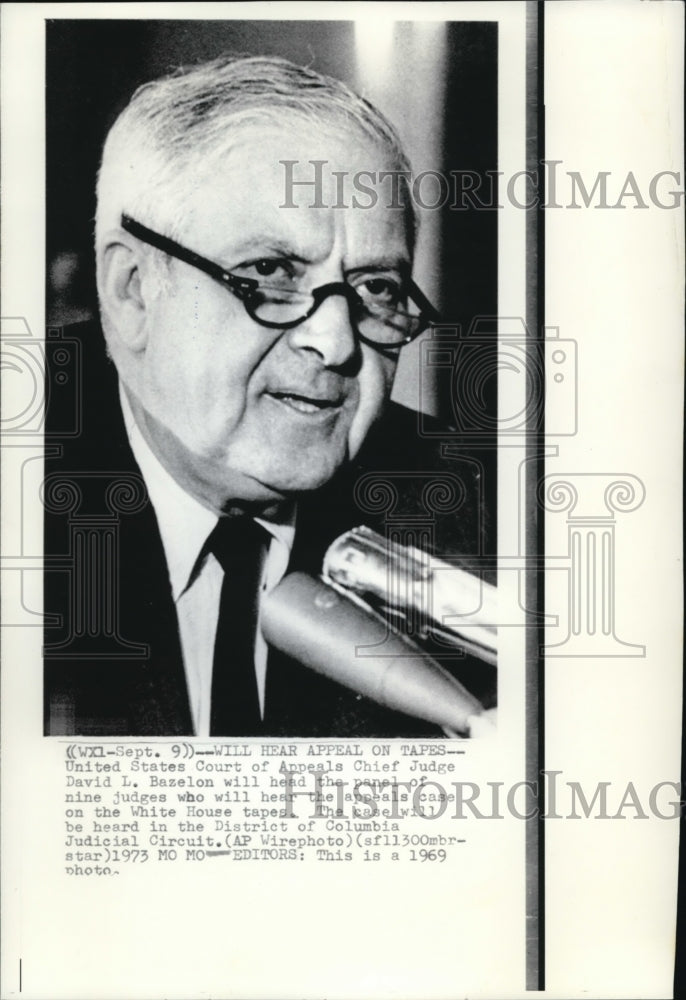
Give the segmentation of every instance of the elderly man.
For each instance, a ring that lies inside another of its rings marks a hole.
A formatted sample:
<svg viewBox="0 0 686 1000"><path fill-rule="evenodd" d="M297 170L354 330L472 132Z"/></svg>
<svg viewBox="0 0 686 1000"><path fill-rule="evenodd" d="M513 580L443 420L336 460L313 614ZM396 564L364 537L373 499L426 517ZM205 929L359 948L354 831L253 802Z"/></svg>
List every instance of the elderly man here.
<svg viewBox="0 0 686 1000"><path fill-rule="evenodd" d="M395 131L378 111L339 82L280 59L221 59L148 84L137 91L108 134L98 180L96 228L97 282L106 353L95 328L77 331L83 355L82 432L45 471L47 561L68 551L75 561L46 574L46 613L60 615L63 629L46 628L46 732L138 735L401 735L430 731L418 722L380 708L269 649L255 624L256 594L270 590L290 567L318 572L327 543L366 516L353 501L355 484L365 470L394 472L429 467L433 459L417 440L414 416L388 404L399 353L436 315L410 277L415 229L411 207L391 198L341 199L342 188L364 172L395 177L409 168ZM83 508L67 517L56 496L67 472L80 493L109 474L109 516L117 479L140 497L120 508L103 560L110 565L98 576L77 531ZM455 550L478 551L478 513L473 505L453 538ZM97 626L84 625L88 600L101 604ZM60 422L52 403L47 421Z"/></svg>

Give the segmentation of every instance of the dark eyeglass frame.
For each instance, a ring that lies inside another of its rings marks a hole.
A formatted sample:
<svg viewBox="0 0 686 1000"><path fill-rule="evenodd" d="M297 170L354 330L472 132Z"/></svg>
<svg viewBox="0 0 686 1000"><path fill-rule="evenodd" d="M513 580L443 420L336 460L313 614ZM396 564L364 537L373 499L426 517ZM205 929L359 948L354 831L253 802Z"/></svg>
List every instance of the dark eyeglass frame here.
<svg viewBox="0 0 686 1000"><path fill-rule="evenodd" d="M170 256L199 270L215 280L240 300L251 318L265 328L286 330L294 328L312 316L327 297L334 295L343 295L352 309L366 309L366 304L351 285L345 282L333 282L318 287L309 292L312 298L312 305L305 315L294 320L279 322L261 319L256 313L254 300L262 286L257 279L237 277L217 263L206 258L170 239L155 232L127 215L121 214L121 227L134 237ZM355 331L360 340L375 348L389 348L402 347L416 339L430 324L440 322L440 315L412 280L406 278L405 287L408 296L419 310L417 329L400 340L394 342L370 340L355 327Z"/></svg>

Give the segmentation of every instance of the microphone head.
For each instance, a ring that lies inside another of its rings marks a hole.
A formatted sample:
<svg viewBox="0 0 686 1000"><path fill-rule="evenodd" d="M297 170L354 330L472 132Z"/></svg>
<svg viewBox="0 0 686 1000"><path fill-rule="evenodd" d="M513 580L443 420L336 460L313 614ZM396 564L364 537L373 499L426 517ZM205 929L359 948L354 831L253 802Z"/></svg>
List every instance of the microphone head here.
<svg viewBox="0 0 686 1000"><path fill-rule="evenodd" d="M322 573L324 580L360 597L374 606L402 617L411 615L415 621L421 621L427 634L438 635L441 640L451 642L493 666L497 664L497 592L495 587L479 577L422 550L387 538L364 526L358 526L338 537L329 547L324 558Z"/></svg>
<svg viewBox="0 0 686 1000"><path fill-rule="evenodd" d="M382 618L322 581L299 572L288 575L264 599L261 614L262 631L268 642L292 658L321 674L387 707L464 734L469 732L471 718L482 713L482 705L439 664L408 639L394 631Z"/></svg>

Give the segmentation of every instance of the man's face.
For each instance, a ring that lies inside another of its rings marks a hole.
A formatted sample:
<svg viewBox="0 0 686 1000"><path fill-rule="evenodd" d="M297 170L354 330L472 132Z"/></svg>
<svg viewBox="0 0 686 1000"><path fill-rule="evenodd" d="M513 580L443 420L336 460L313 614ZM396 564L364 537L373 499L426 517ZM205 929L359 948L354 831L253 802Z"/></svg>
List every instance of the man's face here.
<svg viewBox="0 0 686 1000"><path fill-rule="evenodd" d="M167 289L147 305L147 335L136 392L147 438L165 465L181 485L216 510L238 501L269 503L323 485L359 447L388 400L398 354L358 343L351 325L347 300L339 295L328 297L310 318L289 331L267 329L251 318L240 301L215 281L187 264L172 260ZM388 207L383 196L373 208L311 208L316 193L311 185L286 190L285 169L279 160L296 160L294 179L313 180L312 159L327 160L323 176L323 202L330 207L336 202L333 171L347 172L345 204L351 204L351 176L355 171L393 169L373 142L354 135L305 137L303 129L264 127L239 134L229 154L198 180L198 193L184 209L183 244L237 274L266 282L289 275L307 290L347 279L355 283L382 275L399 277L410 262L405 212ZM298 207L284 208L289 194Z"/></svg>

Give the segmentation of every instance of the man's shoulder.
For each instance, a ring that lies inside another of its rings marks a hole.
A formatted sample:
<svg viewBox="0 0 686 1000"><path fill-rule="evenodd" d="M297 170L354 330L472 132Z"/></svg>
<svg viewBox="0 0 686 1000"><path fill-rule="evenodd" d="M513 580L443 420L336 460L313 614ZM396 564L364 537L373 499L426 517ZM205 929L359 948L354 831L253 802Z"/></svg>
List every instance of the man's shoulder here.
<svg viewBox="0 0 686 1000"><path fill-rule="evenodd" d="M377 515L386 525L424 523L433 537L435 550L473 555L482 554L488 545L487 537L492 520L488 515L488 499L495 482L495 459L493 454L478 453L466 446L451 427L437 418L414 411L394 403L361 452L356 465L355 497L358 505Z"/></svg>
<svg viewBox="0 0 686 1000"><path fill-rule="evenodd" d="M393 403L371 432L357 456L337 477L315 494L302 498L301 507L308 537L319 540L321 551L338 535L356 525L365 525L384 535L390 531L396 539L441 553L467 557L470 562L487 552L489 523L487 511L485 482L489 474L482 459L462 448L450 428L439 420Z"/></svg>

